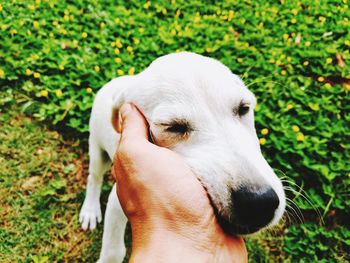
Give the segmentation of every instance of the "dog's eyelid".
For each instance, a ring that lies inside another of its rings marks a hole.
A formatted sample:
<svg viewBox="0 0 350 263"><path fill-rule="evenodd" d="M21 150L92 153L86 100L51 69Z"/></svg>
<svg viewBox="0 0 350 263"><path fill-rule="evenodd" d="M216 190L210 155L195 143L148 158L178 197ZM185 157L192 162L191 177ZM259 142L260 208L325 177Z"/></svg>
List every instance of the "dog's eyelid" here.
<svg viewBox="0 0 350 263"><path fill-rule="evenodd" d="M248 102L244 102L246 101L241 100L238 107L233 109L233 113L238 116L241 117L247 114L251 108L251 104Z"/></svg>

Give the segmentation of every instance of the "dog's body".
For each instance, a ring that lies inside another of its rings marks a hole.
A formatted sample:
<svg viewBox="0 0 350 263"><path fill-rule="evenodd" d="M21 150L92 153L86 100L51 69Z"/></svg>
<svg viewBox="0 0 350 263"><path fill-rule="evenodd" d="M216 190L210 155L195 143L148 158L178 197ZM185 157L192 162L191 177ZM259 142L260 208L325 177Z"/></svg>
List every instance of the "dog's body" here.
<svg viewBox="0 0 350 263"><path fill-rule="evenodd" d="M102 217L99 198L103 175L109 169L117 147L118 135L112 125L119 107L125 102L133 102L142 110L150 125L150 130L156 144L172 149L183 156L208 192L220 223L227 232L234 234L249 234L278 222L285 210L285 198L282 184L262 156L254 126L253 109L255 105L254 95L247 89L241 80L226 67L218 61L191 53L184 52L161 57L154 62L143 72L135 76L127 76L114 79L103 87L96 96L91 114L89 146L90 164L86 198L79 216L83 229L94 229ZM118 201L114 185L109 198L105 218L102 250L100 257L100 262L121 262L125 254L124 233L127 220Z"/></svg>

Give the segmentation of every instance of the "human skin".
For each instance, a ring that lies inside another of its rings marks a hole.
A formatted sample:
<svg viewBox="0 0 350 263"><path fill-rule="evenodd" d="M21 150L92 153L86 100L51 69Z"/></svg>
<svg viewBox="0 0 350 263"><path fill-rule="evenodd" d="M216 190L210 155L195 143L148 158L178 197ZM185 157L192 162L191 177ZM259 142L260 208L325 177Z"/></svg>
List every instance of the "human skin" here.
<svg viewBox="0 0 350 263"><path fill-rule="evenodd" d="M229 235L222 230L218 223L206 192L183 158L171 150L153 145L148 139L148 124L141 112L133 104L125 104L120 108L117 128L121 135L118 149L114 159L114 165L112 171L117 183L117 193L122 207L131 224L132 234L132 253L129 262L179 262L180 259L184 262L247 262L247 252L242 238Z"/></svg>

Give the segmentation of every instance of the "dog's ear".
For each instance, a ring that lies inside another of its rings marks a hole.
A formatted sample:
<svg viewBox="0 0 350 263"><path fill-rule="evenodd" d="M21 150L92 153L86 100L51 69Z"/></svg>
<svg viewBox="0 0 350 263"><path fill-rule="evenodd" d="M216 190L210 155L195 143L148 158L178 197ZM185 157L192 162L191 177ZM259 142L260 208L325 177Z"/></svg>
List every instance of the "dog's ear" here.
<svg viewBox="0 0 350 263"><path fill-rule="evenodd" d="M119 119L120 117L119 110L122 105L127 102L135 102L134 100L136 99L137 93L136 91L140 85L139 77L141 75L139 74L132 76L125 76L117 78L114 80L112 80L112 87L115 91L112 96L111 122L114 129L119 133L121 133L120 121Z"/></svg>
<svg viewBox="0 0 350 263"><path fill-rule="evenodd" d="M120 92L122 93L114 94L116 95L112 98L113 102L111 120L113 127L118 133L121 133L120 119L119 110L121 106L125 103L124 91Z"/></svg>

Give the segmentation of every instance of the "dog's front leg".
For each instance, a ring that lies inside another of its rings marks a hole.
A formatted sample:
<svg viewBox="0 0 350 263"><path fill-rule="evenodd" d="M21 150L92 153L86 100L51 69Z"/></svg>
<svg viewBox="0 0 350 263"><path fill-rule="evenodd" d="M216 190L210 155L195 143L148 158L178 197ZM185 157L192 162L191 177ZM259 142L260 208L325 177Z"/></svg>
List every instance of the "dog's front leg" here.
<svg viewBox="0 0 350 263"><path fill-rule="evenodd" d="M100 255L99 263L122 263L125 256L126 250L124 242L124 236L127 220L127 218L124 213L122 209L119 201L117 197L116 184L114 184L113 188L110 193L107 205L105 216L104 229L103 234L102 249Z"/></svg>
<svg viewBox="0 0 350 263"><path fill-rule="evenodd" d="M95 229L97 222L101 222L102 218L100 204L100 196L104 173L110 168L111 162L108 158L104 158L103 152L94 140L93 135L90 135L89 142L89 154L90 158L89 167L89 173L86 192L86 196L81 210L79 220L84 230L90 229L91 230Z"/></svg>

